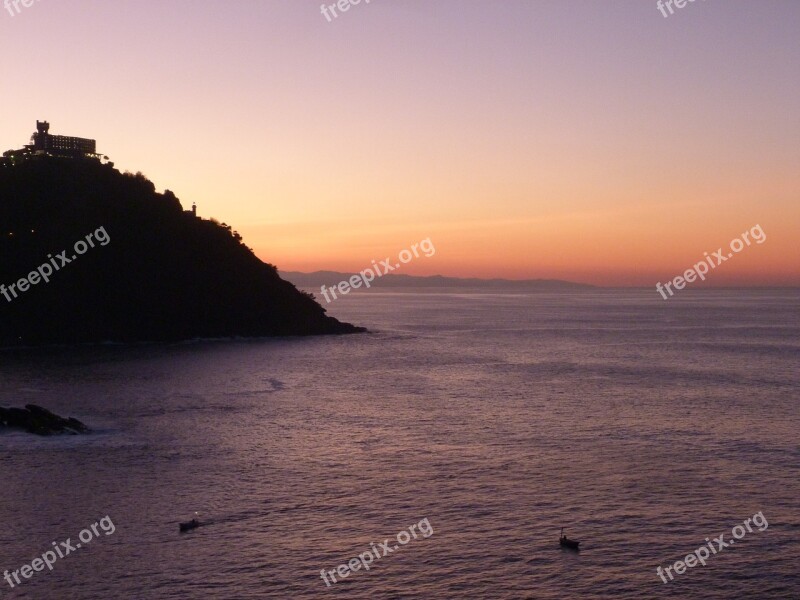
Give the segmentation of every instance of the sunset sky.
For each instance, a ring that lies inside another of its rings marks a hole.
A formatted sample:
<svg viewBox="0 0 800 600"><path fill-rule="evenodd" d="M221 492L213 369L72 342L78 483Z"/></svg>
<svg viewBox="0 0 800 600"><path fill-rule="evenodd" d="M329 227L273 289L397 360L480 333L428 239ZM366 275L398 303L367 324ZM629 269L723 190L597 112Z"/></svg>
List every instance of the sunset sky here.
<svg viewBox="0 0 800 600"><path fill-rule="evenodd" d="M38 119L51 121L51 133L94 138L121 170L142 171L161 189L172 189L187 208L196 201L200 214L231 224L260 257L284 270L360 270L427 237L435 243L437 255L404 265L404 273L509 278L558 278L605 285L654 285L677 275L758 223L768 240L745 250L713 272L711 285L800 284L800 3L796 0L712 0L693 2L664 19L653 0L374 0L360 3L330 22L320 12L320 0L66 0L42 0L12 16L0 7L1 150L26 144Z"/></svg>

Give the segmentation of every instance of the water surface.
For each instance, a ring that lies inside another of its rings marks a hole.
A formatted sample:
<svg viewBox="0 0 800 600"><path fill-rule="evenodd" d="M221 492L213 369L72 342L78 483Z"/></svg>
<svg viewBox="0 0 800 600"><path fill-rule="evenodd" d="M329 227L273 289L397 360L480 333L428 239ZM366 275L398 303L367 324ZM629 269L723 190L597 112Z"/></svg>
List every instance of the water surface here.
<svg viewBox="0 0 800 600"><path fill-rule="evenodd" d="M0 597L37 599L304 599L621 598L800 598L800 405L800 294L796 291L686 291L666 303L651 291L609 291L571 294L355 293L328 306L332 315L372 328L373 334L343 337L97 347L0 352L0 406L35 403L83 420L97 430L89 437L36 438L19 433L0 435L0 570L14 570L108 514L116 528L13 589L0 579ZM655 568L671 564L760 511L770 524L664 585ZM319 570L330 570L425 518L435 530L328 588ZM176 525L197 510L212 524L181 536ZM580 554L560 550L557 540L561 525L583 544Z"/></svg>

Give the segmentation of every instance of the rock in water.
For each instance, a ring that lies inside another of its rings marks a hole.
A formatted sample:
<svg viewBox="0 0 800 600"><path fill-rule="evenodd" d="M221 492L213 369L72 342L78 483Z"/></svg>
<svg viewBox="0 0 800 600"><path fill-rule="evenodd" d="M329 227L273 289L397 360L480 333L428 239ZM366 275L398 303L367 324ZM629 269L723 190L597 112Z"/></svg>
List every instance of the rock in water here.
<svg viewBox="0 0 800 600"><path fill-rule="evenodd" d="M63 418L40 406L29 404L24 409L0 407L0 431L4 428L13 429L20 429L33 434L44 436L59 434L69 434L73 435L89 433L90 429L82 422L74 418Z"/></svg>

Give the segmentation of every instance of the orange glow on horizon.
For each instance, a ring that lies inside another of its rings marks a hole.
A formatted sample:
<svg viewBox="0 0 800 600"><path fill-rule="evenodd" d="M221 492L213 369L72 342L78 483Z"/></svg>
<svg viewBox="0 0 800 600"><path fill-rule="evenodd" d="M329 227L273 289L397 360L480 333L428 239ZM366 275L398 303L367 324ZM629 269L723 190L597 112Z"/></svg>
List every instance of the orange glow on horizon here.
<svg viewBox="0 0 800 600"><path fill-rule="evenodd" d="M698 4L690 13L665 21L649 3L375 3L331 24L305 3L218 3L205 0L120 7L94 0L43 4L0 22L0 46L16 59L4 62L3 81L10 94L0 117L0 150L27 144L37 119L49 121L55 134L93 138L120 170L141 171L161 190L171 189L187 208L196 201L199 215L230 224L259 257L285 271L358 271L427 237L436 244L435 257L414 259L398 273L512 279L555 278L609 286L651 286L674 277L757 223L763 227L768 241L745 250L710 274L707 285L800 285L800 118L795 101L800 95L800 53L791 24L800 21L799 3L763 3L756 25L748 3Z"/></svg>

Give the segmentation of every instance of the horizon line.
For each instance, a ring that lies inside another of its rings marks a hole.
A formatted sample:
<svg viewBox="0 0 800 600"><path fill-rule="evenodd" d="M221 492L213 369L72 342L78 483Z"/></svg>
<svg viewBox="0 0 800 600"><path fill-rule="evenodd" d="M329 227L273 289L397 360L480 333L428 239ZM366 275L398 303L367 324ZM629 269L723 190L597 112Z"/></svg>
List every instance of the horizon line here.
<svg viewBox="0 0 800 600"><path fill-rule="evenodd" d="M495 282L522 283L547 282L553 282L598 289L647 289L656 288L655 283L651 286L643 285L601 285L565 279L553 278L532 278L514 279L502 277L491 278L477 277L466 277L440 274L430 275L416 275L405 273L390 273L383 276L385 278L402 278L425 279L443 278L462 281ZM712 289L716 290L727 289L800 289L800 283L794 284L771 284L767 285L753 284L725 285L716 285L705 282L698 286L686 289ZM341 271L322 269L309 272L303 271L285 270L278 268L280 275L298 275L311 276L323 274L330 274L352 276L358 272Z"/></svg>

